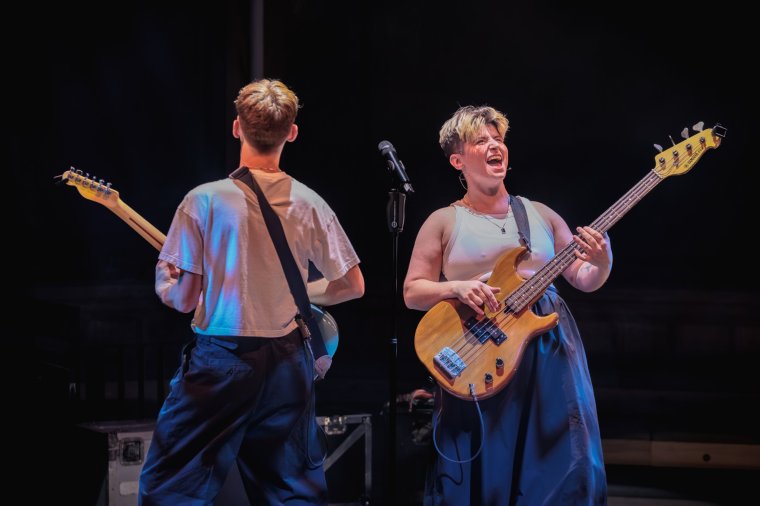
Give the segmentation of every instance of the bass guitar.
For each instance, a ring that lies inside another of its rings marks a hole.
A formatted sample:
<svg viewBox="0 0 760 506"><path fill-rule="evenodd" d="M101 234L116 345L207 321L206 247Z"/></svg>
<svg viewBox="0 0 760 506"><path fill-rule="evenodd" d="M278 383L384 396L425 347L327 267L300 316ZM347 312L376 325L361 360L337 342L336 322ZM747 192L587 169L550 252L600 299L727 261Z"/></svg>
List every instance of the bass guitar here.
<svg viewBox="0 0 760 506"><path fill-rule="evenodd" d="M525 279L517 274L517 264L527 248L519 247L505 252L498 259L488 284L502 288L496 295L499 305L498 311L492 312L485 306L485 316L477 317L469 307L455 299L443 300L427 311L417 326L414 341L417 356L442 388L458 398L472 400L491 397L507 385L517 370L527 345L532 338L546 332L557 325L559 316L555 313L540 317L530 310L556 278L577 259L574 252L579 246L571 242L529 278ZM708 149L717 148L727 130L720 125L704 130L701 122L693 126L697 133L689 137L687 128L681 134L687 139L665 150L655 157L655 168L589 226L603 234L607 231L660 182L667 177L683 174L690 170Z"/></svg>
<svg viewBox="0 0 760 506"><path fill-rule="evenodd" d="M165 235L120 199L118 191L112 188L111 183L106 183L103 179L98 180L72 167L58 178L68 185L76 188L80 195L86 199L99 203L109 209L126 223L150 244L155 248L160 251L166 239ZM322 308L312 304L311 308L322 334L327 353L332 358L337 349L339 341L338 327L334 318Z"/></svg>

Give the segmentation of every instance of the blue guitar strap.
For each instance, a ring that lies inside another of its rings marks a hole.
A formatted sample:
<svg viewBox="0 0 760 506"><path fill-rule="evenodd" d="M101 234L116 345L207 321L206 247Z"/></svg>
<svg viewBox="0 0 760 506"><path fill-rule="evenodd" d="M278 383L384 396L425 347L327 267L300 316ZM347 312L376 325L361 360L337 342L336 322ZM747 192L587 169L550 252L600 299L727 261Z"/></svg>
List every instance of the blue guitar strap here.
<svg viewBox="0 0 760 506"><path fill-rule="evenodd" d="M516 222L519 238L528 251L531 252L530 239L530 230L528 216L524 204L520 198L510 194L510 206L512 209L514 218Z"/></svg>
<svg viewBox="0 0 760 506"><path fill-rule="evenodd" d="M264 220L279 257L291 291L297 305L299 313L296 317L304 337L309 338L315 360L328 355L320 329L312 312L306 288L292 253L288 245L281 222L269 203L255 179L248 168L243 166L232 173L229 178L238 180L248 185L257 197Z"/></svg>

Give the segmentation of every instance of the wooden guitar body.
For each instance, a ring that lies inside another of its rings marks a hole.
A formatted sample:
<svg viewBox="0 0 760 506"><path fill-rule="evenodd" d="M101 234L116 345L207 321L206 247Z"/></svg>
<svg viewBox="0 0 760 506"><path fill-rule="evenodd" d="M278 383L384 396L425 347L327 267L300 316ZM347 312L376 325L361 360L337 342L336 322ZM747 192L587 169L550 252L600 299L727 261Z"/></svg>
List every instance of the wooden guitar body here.
<svg viewBox="0 0 760 506"><path fill-rule="evenodd" d="M478 321L472 309L455 299L441 301L428 311L418 325L415 337L415 348L418 356L439 383L445 386L450 393L462 399L473 400L470 384L477 398L487 398L504 388L514 375L530 339L547 331L557 325L559 316L555 313L541 317L531 311L532 304L515 314L505 309L503 302L506 297L526 281L517 274L517 262L526 249L521 247L506 252L499 259L487 284L501 288L501 292L496 294L501 310L493 313L486 309L486 314ZM465 365L460 374L455 376L436 358L446 346L455 352Z"/></svg>

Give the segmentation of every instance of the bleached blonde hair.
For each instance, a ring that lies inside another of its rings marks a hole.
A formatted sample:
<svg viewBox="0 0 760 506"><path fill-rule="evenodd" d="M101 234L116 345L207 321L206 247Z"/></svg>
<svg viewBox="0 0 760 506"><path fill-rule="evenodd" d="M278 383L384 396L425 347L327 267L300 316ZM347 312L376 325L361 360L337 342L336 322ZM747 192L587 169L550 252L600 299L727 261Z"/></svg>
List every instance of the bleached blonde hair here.
<svg viewBox="0 0 760 506"><path fill-rule="evenodd" d="M508 131L509 123L505 115L491 106L462 106L443 125L439 133L439 143L447 158L454 153L462 153L464 142L472 142L484 125L493 125L503 139Z"/></svg>

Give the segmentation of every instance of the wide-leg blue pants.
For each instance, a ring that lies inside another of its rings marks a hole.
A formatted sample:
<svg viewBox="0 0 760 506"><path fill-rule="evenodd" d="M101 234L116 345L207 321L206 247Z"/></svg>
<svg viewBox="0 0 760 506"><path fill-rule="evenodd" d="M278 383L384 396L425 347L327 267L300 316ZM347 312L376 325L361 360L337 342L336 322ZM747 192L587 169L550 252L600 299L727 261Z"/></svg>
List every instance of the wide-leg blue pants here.
<svg viewBox="0 0 760 506"><path fill-rule="evenodd" d="M170 392L159 414L152 441L140 479L139 503L143 506L163 505L182 506L211 505L218 494L232 465L237 463L250 503L257 505L310 505L327 503L327 491L314 408L313 389L313 362L298 330L280 338L196 336L194 346L172 380Z"/></svg>

